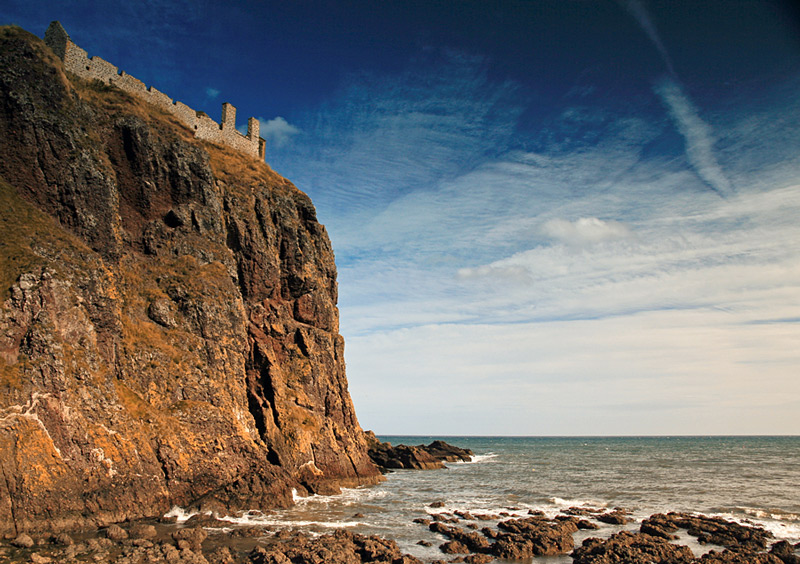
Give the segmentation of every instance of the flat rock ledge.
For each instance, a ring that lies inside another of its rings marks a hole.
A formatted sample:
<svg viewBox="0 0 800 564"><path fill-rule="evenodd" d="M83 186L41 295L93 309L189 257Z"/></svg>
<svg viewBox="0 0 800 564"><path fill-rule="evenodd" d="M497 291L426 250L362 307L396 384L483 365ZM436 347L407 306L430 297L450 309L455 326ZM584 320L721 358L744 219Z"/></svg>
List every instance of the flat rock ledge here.
<svg viewBox="0 0 800 564"><path fill-rule="evenodd" d="M433 442L428 445L407 446L402 444L394 446L387 442L381 442L372 431L366 431L365 435L368 446L368 454L372 461L385 473L395 469L420 469L424 470L445 468L445 462L469 462L473 454L472 450L459 448L439 440Z"/></svg>

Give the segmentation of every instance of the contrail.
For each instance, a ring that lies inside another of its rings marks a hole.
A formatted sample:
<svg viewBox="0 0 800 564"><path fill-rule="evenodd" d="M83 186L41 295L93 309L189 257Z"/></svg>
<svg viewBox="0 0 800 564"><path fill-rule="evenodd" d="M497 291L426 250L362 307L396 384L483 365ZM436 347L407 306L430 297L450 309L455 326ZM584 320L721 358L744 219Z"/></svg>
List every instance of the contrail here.
<svg viewBox="0 0 800 564"><path fill-rule="evenodd" d="M620 0L630 14L634 17L660 54L670 76L659 81L654 87L656 93L666 105L677 128L686 141L686 153L690 164L700 178L721 196L726 198L731 192L731 184L724 174L713 153L714 138L712 128L700 118L699 112L681 87L671 59L649 14L640 0Z"/></svg>
<svg viewBox="0 0 800 564"><path fill-rule="evenodd" d="M700 118L696 109L679 85L673 80L666 78L658 82L655 86L655 91L666 105L678 129L685 139L686 143L686 153L690 163L700 178L704 181L721 196L726 197L732 192L730 183L724 174L713 153L714 138L711 127Z"/></svg>
<svg viewBox="0 0 800 564"><path fill-rule="evenodd" d="M623 5L636 20L659 52L669 72L672 76L676 75L671 59L659 35L657 30L645 8L639 0L623 0Z"/></svg>

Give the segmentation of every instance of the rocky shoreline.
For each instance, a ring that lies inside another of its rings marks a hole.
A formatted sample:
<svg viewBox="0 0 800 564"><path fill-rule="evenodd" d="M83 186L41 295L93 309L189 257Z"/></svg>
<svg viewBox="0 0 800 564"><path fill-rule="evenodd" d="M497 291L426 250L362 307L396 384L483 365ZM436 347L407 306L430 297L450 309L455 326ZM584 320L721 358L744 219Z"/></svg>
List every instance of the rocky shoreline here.
<svg viewBox="0 0 800 564"><path fill-rule="evenodd" d="M634 522L623 508L609 510L580 508L569 508L553 518L535 510L522 517L505 512L494 514L466 511L427 513L413 522L440 535L442 558L428 561L432 564L456 563L487 564L494 562L534 562L541 556L570 556L575 564L800 564L800 545L777 539L768 531L752 524L742 524L716 517L679 513L655 514L639 523ZM123 523L84 533L66 534L21 535L0 542L0 561L12 563L30 562L35 564L91 562L95 563L136 564L167 562L175 564L281 564L364 563L423 564L421 559L401 552L397 542L374 535L368 536L341 529L322 535L263 526L238 526L209 514L197 514L181 524L174 518ZM598 530L600 523L619 525L622 529L605 538L589 537L576 547L573 536L577 531ZM709 551L695 555L689 547L679 543L681 533L689 535ZM439 509L442 505L434 501L429 508Z"/></svg>

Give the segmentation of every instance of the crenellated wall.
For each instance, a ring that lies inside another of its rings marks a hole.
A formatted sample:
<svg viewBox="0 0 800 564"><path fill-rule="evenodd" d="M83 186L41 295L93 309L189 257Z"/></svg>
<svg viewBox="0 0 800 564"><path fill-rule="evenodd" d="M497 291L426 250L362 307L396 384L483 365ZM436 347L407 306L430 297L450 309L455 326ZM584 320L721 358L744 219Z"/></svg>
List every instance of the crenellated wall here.
<svg viewBox="0 0 800 564"><path fill-rule="evenodd" d="M235 128L236 108L227 102L222 105L222 124L218 123L202 112L197 111L179 101L175 101L152 86L148 87L141 81L119 69L114 65L97 56L88 57L88 52L74 44L59 21L53 21L47 29L44 39L50 48L63 60L65 69L85 79L96 79L115 86L154 105L175 116L188 127L193 130L196 138L228 146L240 152L261 160L265 159L265 140L260 137L260 124L256 118L249 118L247 134L243 135Z"/></svg>

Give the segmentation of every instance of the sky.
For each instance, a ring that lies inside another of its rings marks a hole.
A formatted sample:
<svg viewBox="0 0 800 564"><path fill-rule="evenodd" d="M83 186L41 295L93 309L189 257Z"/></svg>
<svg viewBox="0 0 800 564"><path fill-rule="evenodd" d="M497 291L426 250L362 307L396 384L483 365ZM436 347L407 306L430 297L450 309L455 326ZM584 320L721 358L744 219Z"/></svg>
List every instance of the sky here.
<svg viewBox="0 0 800 564"><path fill-rule="evenodd" d="M384 434L451 435L621 435L800 434L800 96L800 10L790 1L701 0L257 1L0 0L0 23L14 23L41 37L50 21L59 19L78 46L218 120L222 101L236 105L242 126L249 115L260 118L270 166L310 195L332 240L339 273L341 332L345 338L349 386L362 427Z"/></svg>

